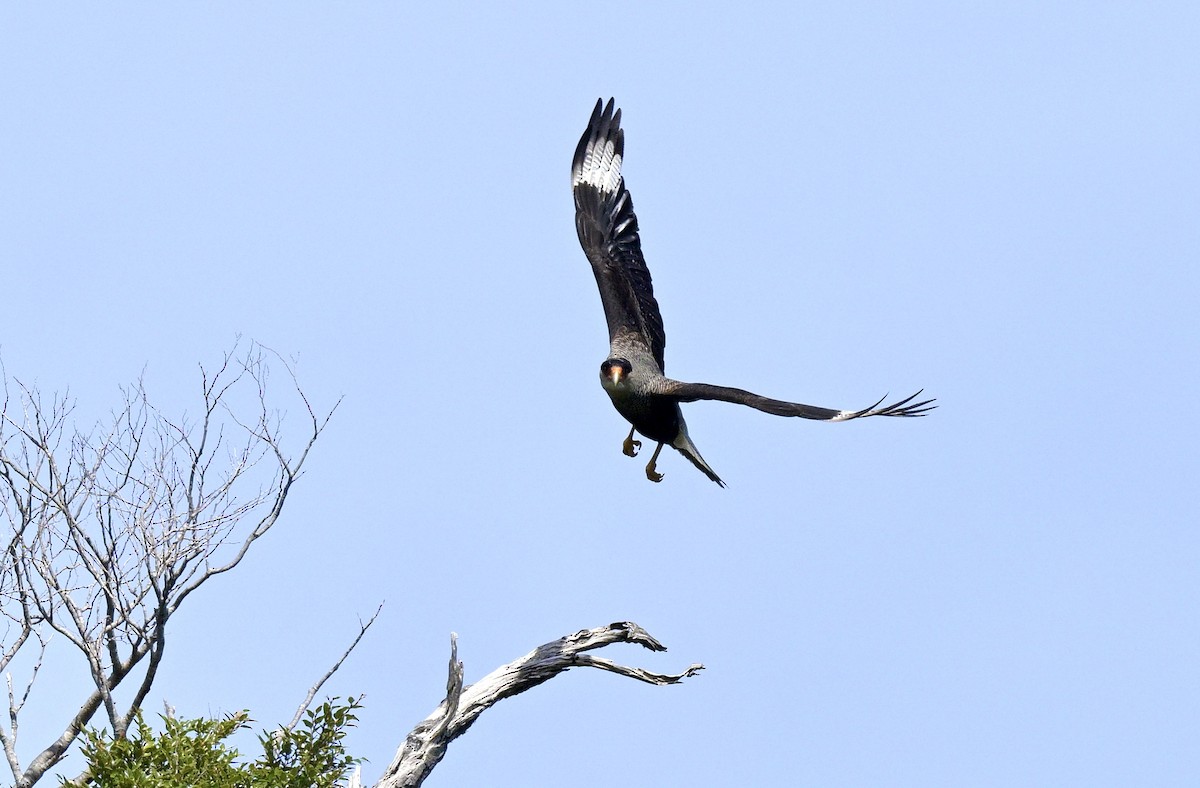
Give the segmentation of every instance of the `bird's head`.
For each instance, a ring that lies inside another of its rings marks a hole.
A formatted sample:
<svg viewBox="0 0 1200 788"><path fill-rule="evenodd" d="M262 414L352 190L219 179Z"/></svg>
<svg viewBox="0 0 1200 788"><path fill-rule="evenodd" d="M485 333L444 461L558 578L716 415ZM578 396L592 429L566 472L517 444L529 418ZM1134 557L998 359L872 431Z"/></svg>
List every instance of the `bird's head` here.
<svg viewBox="0 0 1200 788"><path fill-rule="evenodd" d="M623 358L610 358L603 362L600 369L601 381L603 386L608 389L617 387L625 383L632 371L632 366L629 361Z"/></svg>

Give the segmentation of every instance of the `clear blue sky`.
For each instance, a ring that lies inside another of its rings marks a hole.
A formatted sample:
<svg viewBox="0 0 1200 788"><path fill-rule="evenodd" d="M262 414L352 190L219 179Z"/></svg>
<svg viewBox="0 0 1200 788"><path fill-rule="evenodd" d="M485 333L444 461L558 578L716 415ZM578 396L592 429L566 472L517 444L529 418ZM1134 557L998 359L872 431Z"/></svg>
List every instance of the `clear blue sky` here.
<svg viewBox="0 0 1200 788"><path fill-rule="evenodd" d="M539 644L583 627L633 619L670 646L665 656L618 648L606 656L665 672L703 661L709 670L681 686L660 689L581 669L493 709L451 749L429 786L612 785L586 768L618 769L622 785L1184 785L1200 774L1200 417L1193 401L1200 388L1200 12L1195 4L1004 3L832 4L825 10L778 4L523 5L242 3L4 6L0 17L0 352L9 375L74 394L83 413L103 413L144 368L151 396L169 413L195 407L196 363L215 361L239 333L292 356L317 403L346 397L279 526L236 574L217 580L179 614L151 709L165 698L186 716L249 708L263 724L283 721L381 600L386 612L328 690L367 697L351 746L372 778L443 694L449 632L458 632L468 682ZM597 97L615 95L625 114L627 176L668 332L668 374L847 409L925 387L942 405L929 419L820 425L711 402L685 408L693 439L730 488L721 491L672 452L656 486L619 449L626 429L596 380L608 346L599 299L573 229L569 160ZM44 677L23 735L28 748L78 703L68 681Z"/></svg>

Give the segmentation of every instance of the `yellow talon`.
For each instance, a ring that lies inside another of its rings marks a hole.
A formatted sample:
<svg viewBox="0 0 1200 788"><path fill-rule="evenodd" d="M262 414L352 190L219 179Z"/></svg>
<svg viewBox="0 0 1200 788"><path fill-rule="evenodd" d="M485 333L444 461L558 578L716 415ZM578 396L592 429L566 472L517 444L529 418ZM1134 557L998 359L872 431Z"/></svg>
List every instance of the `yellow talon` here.
<svg viewBox="0 0 1200 788"><path fill-rule="evenodd" d="M654 452L646 468L646 475L649 480L656 483L661 482L665 475L656 472L656 462L660 452L664 444L659 443Z"/></svg>
<svg viewBox="0 0 1200 788"><path fill-rule="evenodd" d="M623 452L626 456L635 457L642 444L641 441L633 440L634 431L632 428L628 437L623 441Z"/></svg>

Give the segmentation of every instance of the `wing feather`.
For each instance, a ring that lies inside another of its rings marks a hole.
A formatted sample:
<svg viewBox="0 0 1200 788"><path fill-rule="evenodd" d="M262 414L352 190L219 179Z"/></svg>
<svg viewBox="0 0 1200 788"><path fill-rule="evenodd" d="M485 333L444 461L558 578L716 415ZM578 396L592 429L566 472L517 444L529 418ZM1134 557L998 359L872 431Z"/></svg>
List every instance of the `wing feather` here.
<svg viewBox="0 0 1200 788"><path fill-rule="evenodd" d="M771 399L741 389L700 383L686 383L667 379L661 393L683 402L691 402L699 400L713 400L745 405L773 415L828 421L842 421L873 416L915 417L924 415L935 407L932 399L912 403L922 392L918 392L904 399L888 405L883 405L886 396L871 406L857 411L839 410Z"/></svg>
<svg viewBox="0 0 1200 788"><path fill-rule="evenodd" d="M603 304L611 343L620 338L641 342L653 354L660 368L664 368L665 332L660 311L653 293L652 280L641 250L638 224L631 198L621 175L624 135L620 125L621 113L611 98L606 105L599 99L576 150L572 167L572 185L576 210L576 227L579 240L592 266Z"/></svg>

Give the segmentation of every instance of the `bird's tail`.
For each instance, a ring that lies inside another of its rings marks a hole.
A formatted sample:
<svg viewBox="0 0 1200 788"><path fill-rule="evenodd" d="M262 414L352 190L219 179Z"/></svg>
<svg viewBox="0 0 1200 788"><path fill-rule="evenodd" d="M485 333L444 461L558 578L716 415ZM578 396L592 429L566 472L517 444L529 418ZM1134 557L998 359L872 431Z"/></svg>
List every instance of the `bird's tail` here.
<svg viewBox="0 0 1200 788"><path fill-rule="evenodd" d="M701 455L688 434L686 424L682 424L678 435L671 445L691 462L709 478L723 488L725 484L706 462Z"/></svg>

